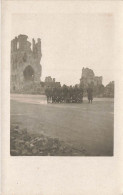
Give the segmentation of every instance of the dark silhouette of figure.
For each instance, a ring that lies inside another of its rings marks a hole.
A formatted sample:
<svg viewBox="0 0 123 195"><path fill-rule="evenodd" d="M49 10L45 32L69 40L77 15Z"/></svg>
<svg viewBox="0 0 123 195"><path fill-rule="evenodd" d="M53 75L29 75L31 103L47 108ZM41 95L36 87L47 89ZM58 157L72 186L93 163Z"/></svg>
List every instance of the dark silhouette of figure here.
<svg viewBox="0 0 123 195"><path fill-rule="evenodd" d="M92 104L93 96L93 89L89 87L87 90L88 98L89 104L91 102Z"/></svg>
<svg viewBox="0 0 123 195"><path fill-rule="evenodd" d="M47 97L47 103L50 103L52 99L52 90L49 86L45 89L45 93Z"/></svg>

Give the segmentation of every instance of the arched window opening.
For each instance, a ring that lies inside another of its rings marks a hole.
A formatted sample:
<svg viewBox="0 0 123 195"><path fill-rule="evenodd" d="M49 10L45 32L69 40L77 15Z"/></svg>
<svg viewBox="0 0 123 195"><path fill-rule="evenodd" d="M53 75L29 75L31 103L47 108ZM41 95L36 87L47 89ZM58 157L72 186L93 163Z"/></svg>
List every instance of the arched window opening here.
<svg viewBox="0 0 123 195"><path fill-rule="evenodd" d="M34 79L34 70L33 69L30 65L26 67L23 73L24 75L24 80L27 81L33 81Z"/></svg>

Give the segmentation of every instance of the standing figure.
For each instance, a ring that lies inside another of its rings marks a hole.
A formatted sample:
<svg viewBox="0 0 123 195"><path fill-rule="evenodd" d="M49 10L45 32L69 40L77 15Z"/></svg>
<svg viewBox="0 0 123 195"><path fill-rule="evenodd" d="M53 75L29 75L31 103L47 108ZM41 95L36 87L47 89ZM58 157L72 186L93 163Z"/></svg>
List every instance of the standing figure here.
<svg viewBox="0 0 123 195"><path fill-rule="evenodd" d="M51 103L52 99L52 90L49 86L45 89L45 93L47 97L47 103Z"/></svg>
<svg viewBox="0 0 123 195"><path fill-rule="evenodd" d="M79 88L79 102L82 103L83 101L83 89L81 88Z"/></svg>
<svg viewBox="0 0 123 195"><path fill-rule="evenodd" d="M92 104L93 96L93 89L89 87L87 90L88 98L89 104L91 102Z"/></svg>

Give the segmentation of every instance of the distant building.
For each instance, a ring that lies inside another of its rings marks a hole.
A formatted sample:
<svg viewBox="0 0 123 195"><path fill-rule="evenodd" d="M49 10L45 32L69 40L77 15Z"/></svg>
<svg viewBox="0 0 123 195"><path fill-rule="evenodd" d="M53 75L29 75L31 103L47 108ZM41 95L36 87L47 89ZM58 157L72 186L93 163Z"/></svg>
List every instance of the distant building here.
<svg viewBox="0 0 123 195"><path fill-rule="evenodd" d="M51 76L47 76L45 79L44 86L47 87L60 87L61 86L60 82L56 82L54 77L53 79ZM43 82L42 83L43 85Z"/></svg>
<svg viewBox="0 0 123 195"><path fill-rule="evenodd" d="M95 76L94 72L92 72L94 71L88 68L83 68L82 71L82 73L80 81L80 86L84 88L86 88L90 85L93 86L97 86L102 85L102 78L103 80L102 76Z"/></svg>
<svg viewBox="0 0 123 195"><path fill-rule="evenodd" d="M106 97L114 97L114 81L111 81L110 83L106 85L104 93L105 98Z"/></svg>
<svg viewBox="0 0 123 195"><path fill-rule="evenodd" d="M42 69L40 62L42 56L41 51L41 40L38 38L36 43L34 39L32 39L32 45L31 44L27 39L28 39L28 36L26 35L19 35L19 36L14 38L11 42L11 92L21 92L31 90L31 88L35 86L40 88L40 80Z"/></svg>
<svg viewBox="0 0 123 195"><path fill-rule="evenodd" d="M45 83L55 82L55 78L54 77L53 80L51 76L47 76L45 79Z"/></svg>

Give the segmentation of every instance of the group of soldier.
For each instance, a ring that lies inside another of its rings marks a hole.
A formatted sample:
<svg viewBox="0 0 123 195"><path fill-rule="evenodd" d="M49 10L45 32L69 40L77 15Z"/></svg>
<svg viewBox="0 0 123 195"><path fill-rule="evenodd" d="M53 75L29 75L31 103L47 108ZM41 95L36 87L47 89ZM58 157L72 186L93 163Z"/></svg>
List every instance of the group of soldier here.
<svg viewBox="0 0 123 195"><path fill-rule="evenodd" d="M45 93L47 97L47 102L50 103L82 103L83 101L83 92L84 92L83 88L76 86L72 87L72 86L69 87L65 85L61 87L48 87L45 89ZM88 88L86 91L88 96L89 103L91 102L92 104L93 96L93 92L92 88Z"/></svg>

